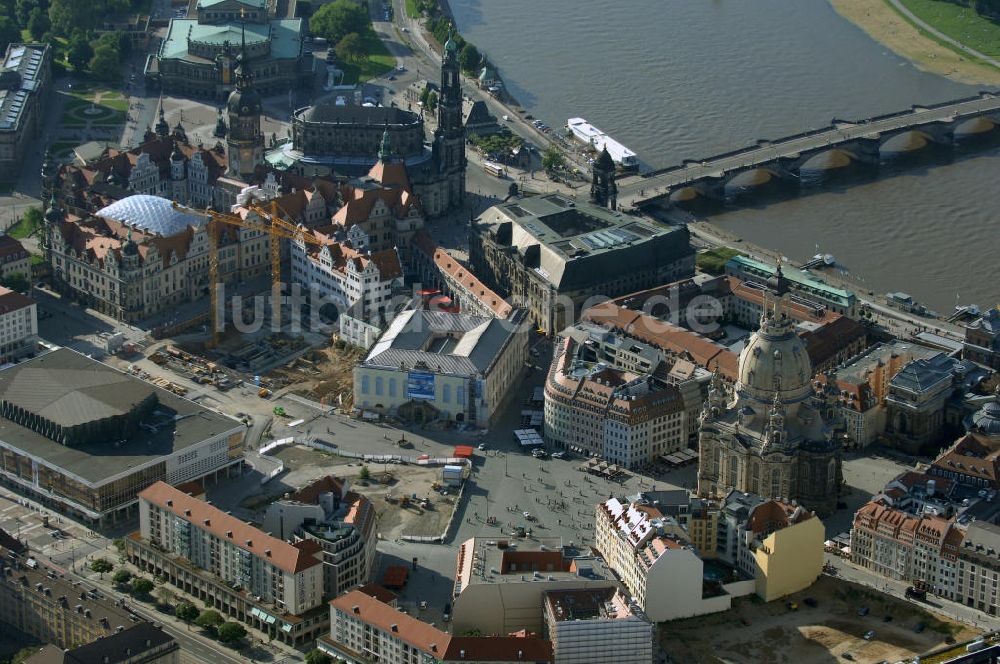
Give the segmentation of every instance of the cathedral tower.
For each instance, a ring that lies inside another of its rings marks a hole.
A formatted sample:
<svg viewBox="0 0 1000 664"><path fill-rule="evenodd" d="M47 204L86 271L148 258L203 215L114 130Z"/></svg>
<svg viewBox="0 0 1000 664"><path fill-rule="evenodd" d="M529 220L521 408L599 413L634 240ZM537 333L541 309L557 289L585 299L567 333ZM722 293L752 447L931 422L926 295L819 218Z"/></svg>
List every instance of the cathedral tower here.
<svg viewBox="0 0 1000 664"><path fill-rule="evenodd" d="M450 38L445 43L441 69L441 81L440 98L438 104L438 126L434 134L434 151L440 171L445 175L447 189L443 194L448 202L447 207L458 207L464 203L466 162L465 147L466 134L462 116L462 93L456 41Z"/></svg>
<svg viewBox="0 0 1000 664"><path fill-rule="evenodd" d="M605 147L599 154L592 167L591 201L597 205L606 206L613 210L617 207L616 167L610 154Z"/></svg>
<svg viewBox="0 0 1000 664"><path fill-rule="evenodd" d="M260 94L253 88L251 67L247 57L244 33L242 50L238 60L236 89L228 96L227 107L229 124L227 142L228 175L249 181L257 166L263 162L264 137L260 127L262 108L262 100Z"/></svg>

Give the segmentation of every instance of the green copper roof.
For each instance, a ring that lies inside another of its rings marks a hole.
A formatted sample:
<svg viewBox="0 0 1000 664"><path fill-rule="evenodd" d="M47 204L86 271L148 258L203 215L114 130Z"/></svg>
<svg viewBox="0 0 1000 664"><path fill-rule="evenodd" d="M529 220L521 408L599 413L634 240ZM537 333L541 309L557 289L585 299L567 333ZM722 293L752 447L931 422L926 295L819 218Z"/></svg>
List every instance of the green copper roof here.
<svg viewBox="0 0 1000 664"><path fill-rule="evenodd" d="M853 292L835 287L801 270L786 267L781 270L785 279L796 284L802 290L810 291L823 296L832 301L836 301L843 306L849 306L857 300ZM769 278L775 275L776 265L761 262L745 256L735 256L728 261L729 264L740 266L747 272L755 274L761 277Z"/></svg>
<svg viewBox="0 0 1000 664"><path fill-rule="evenodd" d="M230 0L199 0L196 6L200 9L207 9L227 2ZM265 4L265 0L236 0L240 4L250 8L263 9Z"/></svg>
<svg viewBox="0 0 1000 664"><path fill-rule="evenodd" d="M175 19L171 21L167 36L160 50L160 59L188 59L188 39L199 42L221 45L228 41L235 52L239 50L242 38L241 26L237 23L223 24L219 25L199 24L197 20L187 19ZM246 43L251 44L263 42L271 38L271 59L290 59L297 58L301 52L302 30L302 19L280 19L264 24L247 23L245 27L246 31Z"/></svg>

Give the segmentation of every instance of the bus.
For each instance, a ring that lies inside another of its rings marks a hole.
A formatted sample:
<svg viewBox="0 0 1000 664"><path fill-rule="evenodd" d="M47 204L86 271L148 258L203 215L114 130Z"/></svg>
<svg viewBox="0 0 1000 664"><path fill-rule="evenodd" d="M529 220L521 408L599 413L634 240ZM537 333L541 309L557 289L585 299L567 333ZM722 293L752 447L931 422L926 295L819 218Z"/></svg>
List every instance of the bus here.
<svg viewBox="0 0 1000 664"><path fill-rule="evenodd" d="M483 168L485 172L498 178L504 178L506 175L505 171L502 165L489 161L483 162Z"/></svg>

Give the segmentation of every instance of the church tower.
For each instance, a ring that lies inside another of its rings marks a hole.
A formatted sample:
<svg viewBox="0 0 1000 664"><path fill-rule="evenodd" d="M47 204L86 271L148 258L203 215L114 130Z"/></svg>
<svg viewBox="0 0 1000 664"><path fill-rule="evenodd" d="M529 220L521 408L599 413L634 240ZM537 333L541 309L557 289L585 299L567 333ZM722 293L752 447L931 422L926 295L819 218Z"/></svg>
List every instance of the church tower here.
<svg viewBox="0 0 1000 664"><path fill-rule="evenodd" d="M466 134L462 118L462 93L456 41L449 37L445 44L442 58L440 96L438 104L438 125L434 135L434 151L440 171L444 174L447 189L443 194L449 208L459 207L464 203L466 162L465 147Z"/></svg>
<svg viewBox="0 0 1000 664"><path fill-rule="evenodd" d="M263 162L264 137L260 127L262 108L262 99L252 84L252 73L246 50L244 32L242 49L237 68L237 80L236 89L228 96L227 107L229 124L227 142L228 175L249 181L257 165Z"/></svg>
<svg viewBox="0 0 1000 664"><path fill-rule="evenodd" d="M594 162L592 169L591 201L602 207L606 206L613 210L617 209L617 200L616 169L613 159L605 147Z"/></svg>
<svg viewBox="0 0 1000 664"><path fill-rule="evenodd" d="M41 186L42 199L46 200L52 197L54 193L59 171L59 166L53 158L50 148L46 148L42 165L41 172L42 188Z"/></svg>

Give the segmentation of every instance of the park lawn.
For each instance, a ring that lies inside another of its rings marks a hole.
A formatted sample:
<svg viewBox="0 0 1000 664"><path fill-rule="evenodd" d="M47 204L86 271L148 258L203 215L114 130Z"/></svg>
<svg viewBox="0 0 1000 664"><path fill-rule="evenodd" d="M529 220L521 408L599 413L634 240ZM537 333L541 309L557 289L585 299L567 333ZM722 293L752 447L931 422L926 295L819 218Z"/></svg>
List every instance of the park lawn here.
<svg viewBox="0 0 1000 664"><path fill-rule="evenodd" d="M1000 24L995 23L977 14L975 10L957 5L945 0L901 0L901 3L915 15L944 34L975 50L989 56L1000 56Z"/></svg>
<svg viewBox="0 0 1000 664"><path fill-rule="evenodd" d="M20 221L8 228L7 235L16 239L24 239L34 234L39 229L39 224L35 223L28 223L26 219L23 216Z"/></svg>
<svg viewBox="0 0 1000 664"><path fill-rule="evenodd" d="M734 249L726 247L717 247L696 255L696 265L701 271L716 275L723 274L726 262L735 256L742 255L742 253Z"/></svg>
<svg viewBox="0 0 1000 664"><path fill-rule="evenodd" d="M389 52L385 44L375 35L371 34L364 37L363 41L366 53L364 59L355 63L346 63L340 66L344 71L344 84L350 84L364 82L382 75L392 70L395 66L395 59Z"/></svg>
<svg viewBox="0 0 1000 664"><path fill-rule="evenodd" d="M406 0L405 7L407 15L411 18L418 18L422 15L417 7L417 0Z"/></svg>

